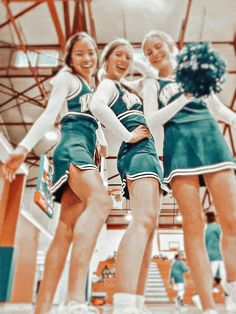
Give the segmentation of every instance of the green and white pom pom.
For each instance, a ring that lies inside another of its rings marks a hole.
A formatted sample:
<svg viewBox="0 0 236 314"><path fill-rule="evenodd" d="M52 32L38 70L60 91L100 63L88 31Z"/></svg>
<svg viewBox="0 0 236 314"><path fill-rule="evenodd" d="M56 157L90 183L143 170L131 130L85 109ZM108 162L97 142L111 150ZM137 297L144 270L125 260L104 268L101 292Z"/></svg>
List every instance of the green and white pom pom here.
<svg viewBox="0 0 236 314"><path fill-rule="evenodd" d="M207 42L202 43L198 42L199 43L194 43L188 44L183 48L177 58L178 63L176 69L176 81L181 84L181 86L184 92L192 94L196 98L209 96L213 92L217 93L222 90L221 85L225 80L226 76L226 64L223 58L215 51L211 47Z"/></svg>

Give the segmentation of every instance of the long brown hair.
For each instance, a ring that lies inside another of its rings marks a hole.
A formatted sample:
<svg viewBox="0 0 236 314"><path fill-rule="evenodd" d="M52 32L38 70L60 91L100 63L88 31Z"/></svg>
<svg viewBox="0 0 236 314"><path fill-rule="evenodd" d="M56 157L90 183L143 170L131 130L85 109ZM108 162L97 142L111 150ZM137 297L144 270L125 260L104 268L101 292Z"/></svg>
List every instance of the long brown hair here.
<svg viewBox="0 0 236 314"><path fill-rule="evenodd" d="M97 61L98 59L98 53L97 46L95 42L91 36L90 36L85 32L78 32L70 37L67 42L66 44L64 58L64 62L70 69L71 67L72 72L74 72L74 70L72 66L71 65L71 56L73 48L76 42L84 39L88 39L89 41L93 46L95 50L97 57ZM98 64L97 62L97 66L98 68Z"/></svg>

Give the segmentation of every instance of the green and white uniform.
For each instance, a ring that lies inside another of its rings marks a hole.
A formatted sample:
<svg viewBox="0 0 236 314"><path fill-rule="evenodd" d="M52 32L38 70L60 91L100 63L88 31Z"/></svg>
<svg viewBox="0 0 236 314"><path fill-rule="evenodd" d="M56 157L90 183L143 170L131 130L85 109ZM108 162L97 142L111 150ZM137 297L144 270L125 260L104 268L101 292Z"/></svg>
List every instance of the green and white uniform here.
<svg viewBox="0 0 236 314"><path fill-rule="evenodd" d="M98 129L98 123L89 110L89 105L93 92L93 88L84 80L79 76L65 70L58 73L51 81L53 88L46 109L38 119L30 131L20 144L29 150L42 138L46 131L52 127L58 115L61 114L60 127L61 135L60 140L53 153L53 160L54 168L52 193L55 197L55 201L60 202L65 187L68 179L69 169L70 164L73 164L82 170L98 169L94 161L94 157L97 135L100 137L100 142L105 140L101 128Z"/></svg>
<svg viewBox="0 0 236 314"><path fill-rule="evenodd" d="M70 164L73 164L82 170L88 170L93 169L98 170L94 160L94 156L96 144L96 130L98 126L97 120L93 116L89 110L89 104L94 90L80 77L76 76L78 83L78 89L73 94L68 96L66 100L68 111L60 121L61 139L53 154L54 171L52 192L58 201L60 200L63 189L63 185L67 182Z"/></svg>
<svg viewBox="0 0 236 314"><path fill-rule="evenodd" d="M183 104L182 108L173 115L172 115L163 123L164 129L164 145L163 149L164 167L164 182L169 183L174 176L193 175L199 175L203 174L231 168L236 169L236 163L223 136L220 131L216 121L208 109L209 101L205 101L201 99L192 98ZM165 108L173 106L183 95L177 83L171 78L159 79L155 81L157 88L157 99L159 114ZM235 114L227 112L227 117L232 117L235 121L236 117ZM226 106L223 111L231 111ZM203 180L200 180L201 185L205 184ZM214 103L211 106L214 112ZM153 124L156 117L153 117ZM158 114L157 112L156 119Z"/></svg>
<svg viewBox="0 0 236 314"><path fill-rule="evenodd" d="M119 150L117 161L117 167L122 181L123 191L123 195L129 199L129 195L126 183L127 180L135 180L148 177L158 179L161 188L168 193L168 188L163 182L163 176L156 151L153 136L149 139L144 139L137 143L127 143L124 138L120 137L124 140ZM107 90L110 90L110 95L109 100L106 105L110 107L110 108L123 126L128 132L132 132L136 128L141 125L147 126L147 125L143 112L143 105L140 99L136 94L131 92L118 82L109 80L106 80L102 83L105 91L107 83ZM90 107L94 108L93 113L104 125L109 127L109 122L107 126L108 118L104 120L104 117L108 112L99 112L99 97L96 98L96 93ZM116 126L111 124L110 129L116 132L119 137L119 130L114 127ZM122 132L122 127L117 126ZM101 100L103 97L101 94ZM96 111L96 106L98 107ZM115 122L114 117L113 120Z"/></svg>

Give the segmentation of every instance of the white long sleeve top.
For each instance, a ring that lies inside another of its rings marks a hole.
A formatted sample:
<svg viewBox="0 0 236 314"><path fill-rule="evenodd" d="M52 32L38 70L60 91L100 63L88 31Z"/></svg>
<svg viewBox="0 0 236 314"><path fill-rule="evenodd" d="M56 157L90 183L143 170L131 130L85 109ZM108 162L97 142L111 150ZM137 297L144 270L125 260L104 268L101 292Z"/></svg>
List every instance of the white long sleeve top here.
<svg viewBox="0 0 236 314"><path fill-rule="evenodd" d="M187 96L182 95L177 99L162 109L158 109L157 95L159 91L157 82L153 79L146 79L144 83L143 90L144 107L144 111L146 119L151 131L155 131L158 126L163 125L168 121L188 103L192 100L186 97ZM231 110L224 105L215 94L203 100L207 105L210 112L218 119L220 119L234 127L236 127L236 114Z"/></svg>
<svg viewBox="0 0 236 314"><path fill-rule="evenodd" d="M43 112L36 121L30 130L24 138L18 145L23 147L30 151L44 135L48 131L52 128L59 114L60 114L61 118L68 112L67 105L66 101L69 96L74 94L78 90L80 82L77 77L68 71L63 69L50 82L53 86L49 99L47 106ZM108 146L103 132L100 125L97 131L97 138L100 144L104 146Z"/></svg>

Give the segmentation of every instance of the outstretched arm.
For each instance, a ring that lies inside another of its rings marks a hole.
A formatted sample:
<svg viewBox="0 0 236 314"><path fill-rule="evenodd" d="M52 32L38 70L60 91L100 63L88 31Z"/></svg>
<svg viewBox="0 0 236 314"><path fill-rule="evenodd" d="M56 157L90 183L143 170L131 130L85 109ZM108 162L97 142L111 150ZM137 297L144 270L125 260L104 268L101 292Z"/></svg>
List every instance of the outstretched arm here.
<svg viewBox="0 0 236 314"><path fill-rule="evenodd" d="M205 101L207 104L211 113L217 118L222 120L233 127L236 128L236 113L231 110L221 102L219 98L214 94L210 95Z"/></svg>
<svg viewBox="0 0 236 314"><path fill-rule="evenodd" d="M37 120L25 137L18 146L13 152L7 159L3 165L3 173L8 180L10 181L14 180L15 176L17 170L21 164L25 159L28 153L32 148L44 135L53 125L55 121L57 116L61 109L64 101L69 91L68 79L65 79L65 73L61 78L57 80L57 82L53 88L51 93L47 107L41 115Z"/></svg>

